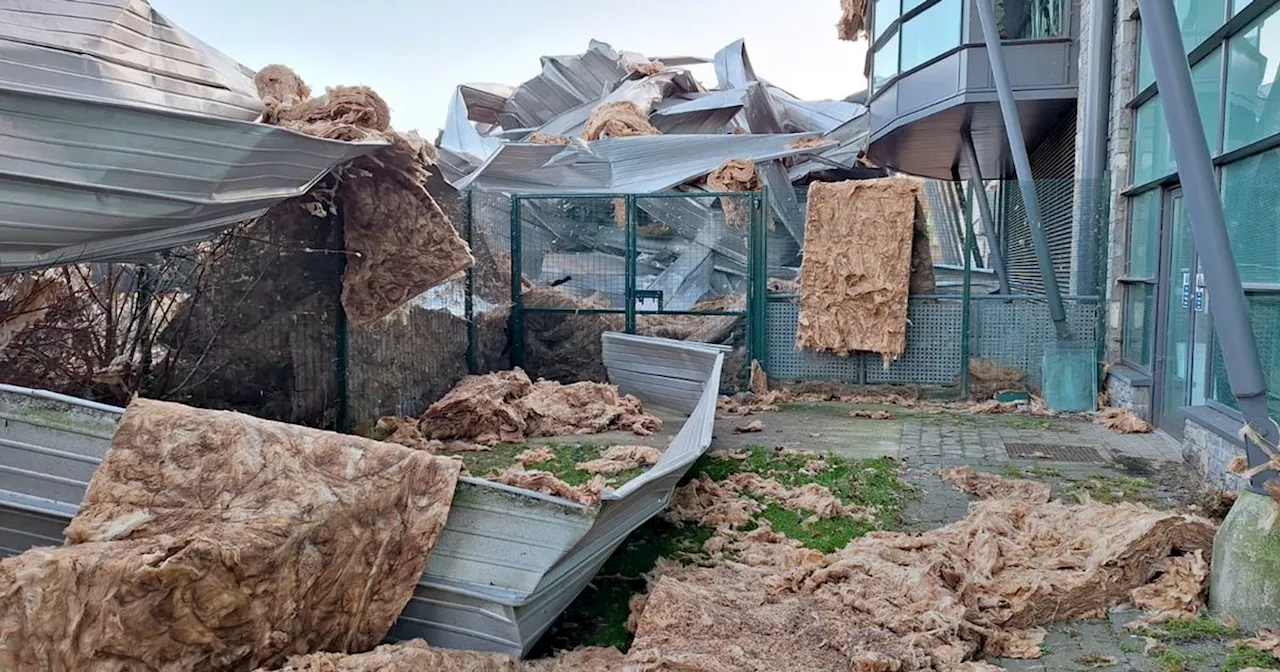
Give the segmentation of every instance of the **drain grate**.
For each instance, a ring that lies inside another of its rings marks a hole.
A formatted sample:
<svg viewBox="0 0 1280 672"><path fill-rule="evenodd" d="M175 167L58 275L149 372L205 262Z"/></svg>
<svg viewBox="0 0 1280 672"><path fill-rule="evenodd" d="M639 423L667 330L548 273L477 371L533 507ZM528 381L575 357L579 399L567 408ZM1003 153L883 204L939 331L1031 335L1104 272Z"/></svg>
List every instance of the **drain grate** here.
<svg viewBox="0 0 1280 672"><path fill-rule="evenodd" d="M1006 452L1011 459L1026 460L1042 460L1062 462L1105 462L1102 457L1093 447L1067 445L1023 443L1005 443Z"/></svg>

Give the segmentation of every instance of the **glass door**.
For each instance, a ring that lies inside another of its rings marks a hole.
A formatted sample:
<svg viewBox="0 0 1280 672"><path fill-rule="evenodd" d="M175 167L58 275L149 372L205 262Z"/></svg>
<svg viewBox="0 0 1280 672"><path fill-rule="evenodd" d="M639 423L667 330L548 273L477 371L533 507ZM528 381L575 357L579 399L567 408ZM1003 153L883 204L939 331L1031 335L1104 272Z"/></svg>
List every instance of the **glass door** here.
<svg viewBox="0 0 1280 672"><path fill-rule="evenodd" d="M1193 247L1188 217L1181 190L1175 189L1166 193L1162 228L1166 232L1162 295L1163 303L1160 320L1161 332L1158 336L1154 406L1157 426L1175 436L1182 437L1185 417L1182 408L1205 404L1208 359L1212 329L1203 274Z"/></svg>

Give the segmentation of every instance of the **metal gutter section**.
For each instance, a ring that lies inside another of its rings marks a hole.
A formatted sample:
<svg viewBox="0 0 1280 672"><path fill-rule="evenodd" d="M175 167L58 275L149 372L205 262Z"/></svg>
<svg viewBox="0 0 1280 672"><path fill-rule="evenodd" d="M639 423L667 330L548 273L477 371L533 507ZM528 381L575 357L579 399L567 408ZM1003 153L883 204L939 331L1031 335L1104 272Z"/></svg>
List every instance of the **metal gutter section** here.
<svg viewBox="0 0 1280 672"><path fill-rule="evenodd" d="M1043 224L1039 203L1016 102L1003 56L1001 42L994 16L993 0L972 0L981 22L993 78L997 90L1002 116L1024 203L1045 289L1046 298L1058 338L1062 340L1069 338L1065 309L1055 274Z"/></svg>
<svg viewBox="0 0 1280 672"><path fill-rule="evenodd" d="M518 657L526 653L560 613L576 597L628 534L667 506L680 479L710 445L725 347L607 332L603 337L604 362L610 379L624 393L635 394L646 403L667 407L689 415L658 464L607 496L595 507L475 478L460 478L448 519L414 595L388 636L394 640L422 637L435 646L499 652ZM122 409L25 388L2 386L0 394L0 555L19 553L33 546L61 544L61 531L74 515L95 468L107 451Z"/></svg>
<svg viewBox="0 0 1280 672"><path fill-rule="evenodd" d="M1144 31L1170 136L1181 140L1172 144L1181 185L1188 212L1192 237L1206 280L1215 332L1220 341L1231 388L1239 403L1246 425L1244 434L1249 468L1268 464L1280 438L1280 428L1269 416L1267 406L1267 387L1238 267L1229 241L1222 202L1214 176L1212 160L1199 114L1187 58L1173 4L1168 0L1139 0ZM1263 485L1278 474L1274 469L1269 469L1254 476L1250 483L1250 490L1264 495Z"/></svg>

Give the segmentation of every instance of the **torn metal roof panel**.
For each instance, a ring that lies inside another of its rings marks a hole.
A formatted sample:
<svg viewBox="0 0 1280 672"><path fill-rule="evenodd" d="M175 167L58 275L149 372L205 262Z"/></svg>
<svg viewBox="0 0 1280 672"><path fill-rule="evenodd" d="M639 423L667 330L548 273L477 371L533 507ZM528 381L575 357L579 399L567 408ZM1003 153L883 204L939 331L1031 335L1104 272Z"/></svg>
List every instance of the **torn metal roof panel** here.
<svg viewBox="0 0 1280 672"><path fill-rule="evenodd" d="M254 73L181 29L141 0L121 0L17 2L10 0L0 3L0 89L66 97L97 102L203 114L226 119L255 120L264 111L253 82Z"/></svg>
<svg viewBox="0 0 1280 672"><path fill-rule="evenodd" d="M8 141L0 145L0 271L90 260L116 260L205 239L231 224L253 218L284 199L302 195L336 165L375 151L385 142L352 143L321 139L263 124L142 108L114 106L108 115L99 103L0 90L0 116L6 120Z"/></svg>
<svg viewBox="0 0 1280 672"><path fill-rule="evenodd" d="M744 40L740 39L718 51L714 59L715 67L719 89L728 89L743 88L758 80L746 51Z"/></svg>
<svg viewBox="0 0 1280 672"><path fill-rule="evenodd" d="M475 122L497 126L499 122L499 115L507 101L515 94L515 88L508 85L489 83L472 83L458 87L458 92L462 95L469 119Z"/></svg>
<svg viewBox="0 0 1280 672"><path fill-rule="evenodd" d="M605 43L592 40L587 51L581 55L569 56L543 57L543 73L518 87L499 115L502 125L507 128L540 126L566 110L596 100L610 91L630 73L630 69L623 61L622 56Z"/></svg>
<svg viewBox="0 0 1280 672"><path fill-rule="evenodd" d="M787 146L805 136L798 134L775 134L771 135L663 135L605 139L589 143L577 142L568 146L521 144L505 144L479 169L456 185L460 190L471 187L485 191L551 193L646 193L665 190L709 173L728 159L738 158L761 162L813 152L813 148L794 148Z"/></svg>

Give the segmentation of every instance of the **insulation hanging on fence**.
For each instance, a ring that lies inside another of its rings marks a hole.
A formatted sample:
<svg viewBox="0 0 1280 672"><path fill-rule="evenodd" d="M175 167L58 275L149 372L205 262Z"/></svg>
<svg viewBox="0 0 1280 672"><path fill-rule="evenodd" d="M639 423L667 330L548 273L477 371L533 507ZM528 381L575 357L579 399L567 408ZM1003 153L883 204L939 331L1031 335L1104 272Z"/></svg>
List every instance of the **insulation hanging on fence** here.
<svg viewBox="0 0 1280 672"><path fill-rule="evenodd" d="M906 177L885 179L812 184L809 189L804 258L801 268L800 312L796 338L796 347L846 356L855 351L871 351L883 355L886 366L905 351L909 286L911 282L914 233L921 210L918 205L919 183Z"/></svg>

